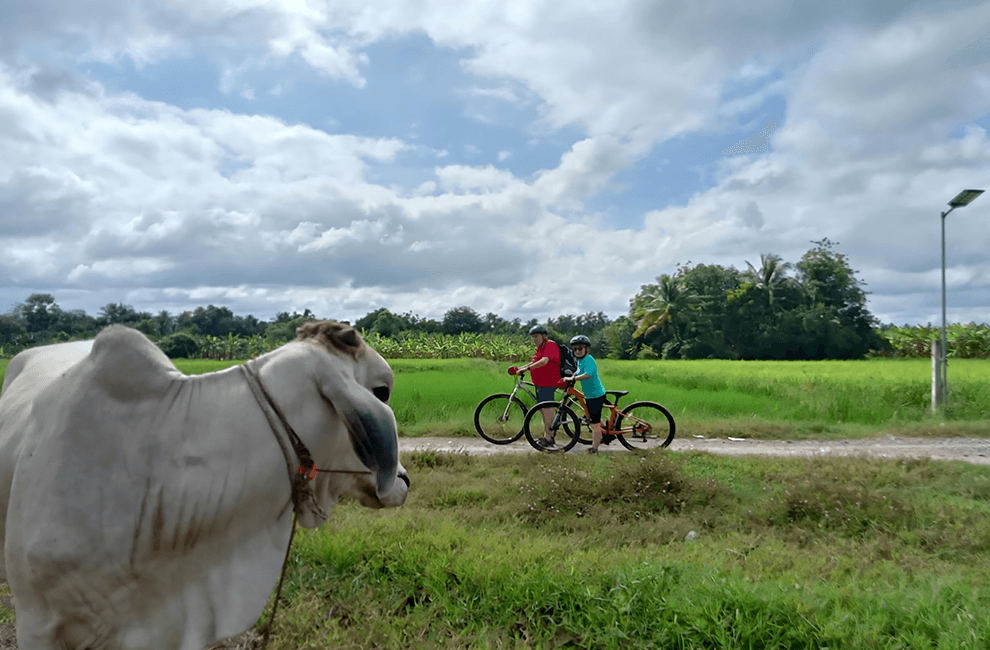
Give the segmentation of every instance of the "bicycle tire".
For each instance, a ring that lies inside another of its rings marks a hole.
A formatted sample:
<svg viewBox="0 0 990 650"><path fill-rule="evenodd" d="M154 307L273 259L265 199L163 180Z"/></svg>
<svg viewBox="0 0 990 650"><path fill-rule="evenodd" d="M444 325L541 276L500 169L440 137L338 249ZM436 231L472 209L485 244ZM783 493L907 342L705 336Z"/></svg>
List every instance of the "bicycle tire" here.
<svg viewBox="0 0 990 650"><path fill-rule="evenodd" d="M576 401L569 401L564 405L570 408L572 403L581 410L580 423L587 429L589 437L585 438L580 431L577 438L577 442L584 445L590 445L594 442L590 436L593 435L593 431L591 427L590 421L582 409L580 409L580 403ZM579 411L571 409L576 413Z"/></svg>
<svg viewBox="0 0 990 650"><path fill-rule="evenodd" d="M541 452L554 453L563 453L574 447L580 435L580 421L571 409L554 401L545 401L537 404L528 411L523 429L525 437L533 448ZM563 421L555 427L557 447L550 449L544 448L537 443L536 437L543 437L544 425L541 412L543 408L552 408L556 411L558 416L563 414ZM535 438L532 434L533 429L539 433ZM560 440L563 435L564 440Z"/></svg>
<svg viewBox="0 0 990 650"><path fill-rule="evenodd" d="M635 450L669 446L675 436L676 428L674 418L666 408L654 402L640 401L627 406L617 415L615 425L616 436L622 445L628 449ZM624 421L633 423L634 431L622 433ZM637 420L642 420L648 423L649 429L640 431L641 426Z"/></svg>
<svg viewBox="0 0 990 650"><path fill-rule="evenodd" d="M476 430L481 437L492 444L500 445L509 444L518 440L523 436L523 430L527 409L519 399L509 394L502 393L488 396L477 407L474 414L474 421Z"/></svg>

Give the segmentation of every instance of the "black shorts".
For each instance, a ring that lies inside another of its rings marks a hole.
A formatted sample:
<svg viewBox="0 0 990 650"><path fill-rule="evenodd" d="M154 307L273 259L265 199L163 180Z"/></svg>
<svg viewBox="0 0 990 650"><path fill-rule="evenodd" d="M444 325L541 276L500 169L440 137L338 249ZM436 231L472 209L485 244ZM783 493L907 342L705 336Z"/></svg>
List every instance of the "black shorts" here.
<svg viewBox="0 0 990 650"><path fill-rule="evenodd" d="M557 401L555 398L556 389L553 387L535 386L536 394L538 402L549 401Z"/></svg>
<svg viewBox="0 0 990 650"><path fill-rule="evenodd" d="M585 399L589 414L591 424L601 423L601 416L606 399L606 395L595 398L587 398Z"/></svg>

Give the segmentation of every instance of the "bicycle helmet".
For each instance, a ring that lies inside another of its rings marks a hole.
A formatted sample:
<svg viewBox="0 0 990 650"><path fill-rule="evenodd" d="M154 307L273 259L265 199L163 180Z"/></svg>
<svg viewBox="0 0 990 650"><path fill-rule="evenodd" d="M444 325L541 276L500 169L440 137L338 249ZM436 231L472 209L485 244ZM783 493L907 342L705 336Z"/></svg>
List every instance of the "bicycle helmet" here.
<svg viewBox="0 0 990 650"><path fill-rule="evenodd" d="M546 327L542 325L534 325L529 331L530 335L539 333L544 335L548 334Z"/></svg>
<svg viewBox="0 0 990 650"><path fill-rule="evenodd" d="M570 341L570 346L581 345L587 346L589 348L591 347L591 343L589 338L584 335L575 335Z"/></svg>

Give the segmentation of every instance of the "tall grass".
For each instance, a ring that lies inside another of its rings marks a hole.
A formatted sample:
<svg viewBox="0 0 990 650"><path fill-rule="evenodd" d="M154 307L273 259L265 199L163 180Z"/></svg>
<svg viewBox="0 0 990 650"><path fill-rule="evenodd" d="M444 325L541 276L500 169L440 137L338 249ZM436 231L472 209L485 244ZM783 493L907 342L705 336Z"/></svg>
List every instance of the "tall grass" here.
<svg viewBox="0 0 990 650"><path fill-rule="evenodd" d="M480 458L430 453L403 456L414 486L405 507L376 513L350 504L338 506L327 526L300 534L286 590L287 604L275 626L275 647L420 648L949 648L982 647L990 632L990 568L987 551L990 534L990 470L957 463L855 459L751 459L669 451L598 458L527 456Z"/></svg>

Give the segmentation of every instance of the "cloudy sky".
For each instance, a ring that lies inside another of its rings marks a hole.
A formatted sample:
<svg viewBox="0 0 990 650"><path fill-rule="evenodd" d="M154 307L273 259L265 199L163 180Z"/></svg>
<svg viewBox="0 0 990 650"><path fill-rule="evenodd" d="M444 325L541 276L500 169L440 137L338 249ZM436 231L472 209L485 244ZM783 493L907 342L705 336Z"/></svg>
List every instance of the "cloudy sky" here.
<svg viewBox="0 0 990 650"><path fill-rule="evenodd" d="M52 293L61 307L97 314L106 303L122 302L142 311L179 311L212 303L267 320L280 311L310 309L319 316L354 320L379 307L436 318L457 305L523 319L601 311L613 318L623 315L640 287L684 262L744 267L769 252L796 263L815 239L830 238L868 286L871 312L888 324L940 322L939 213L962 188L990 189L990 2L967 0L611 0L326 0L39 0L0 4L0 314L35 292ZM947 217L949 321L990 322L990 193Z"/></svg>

